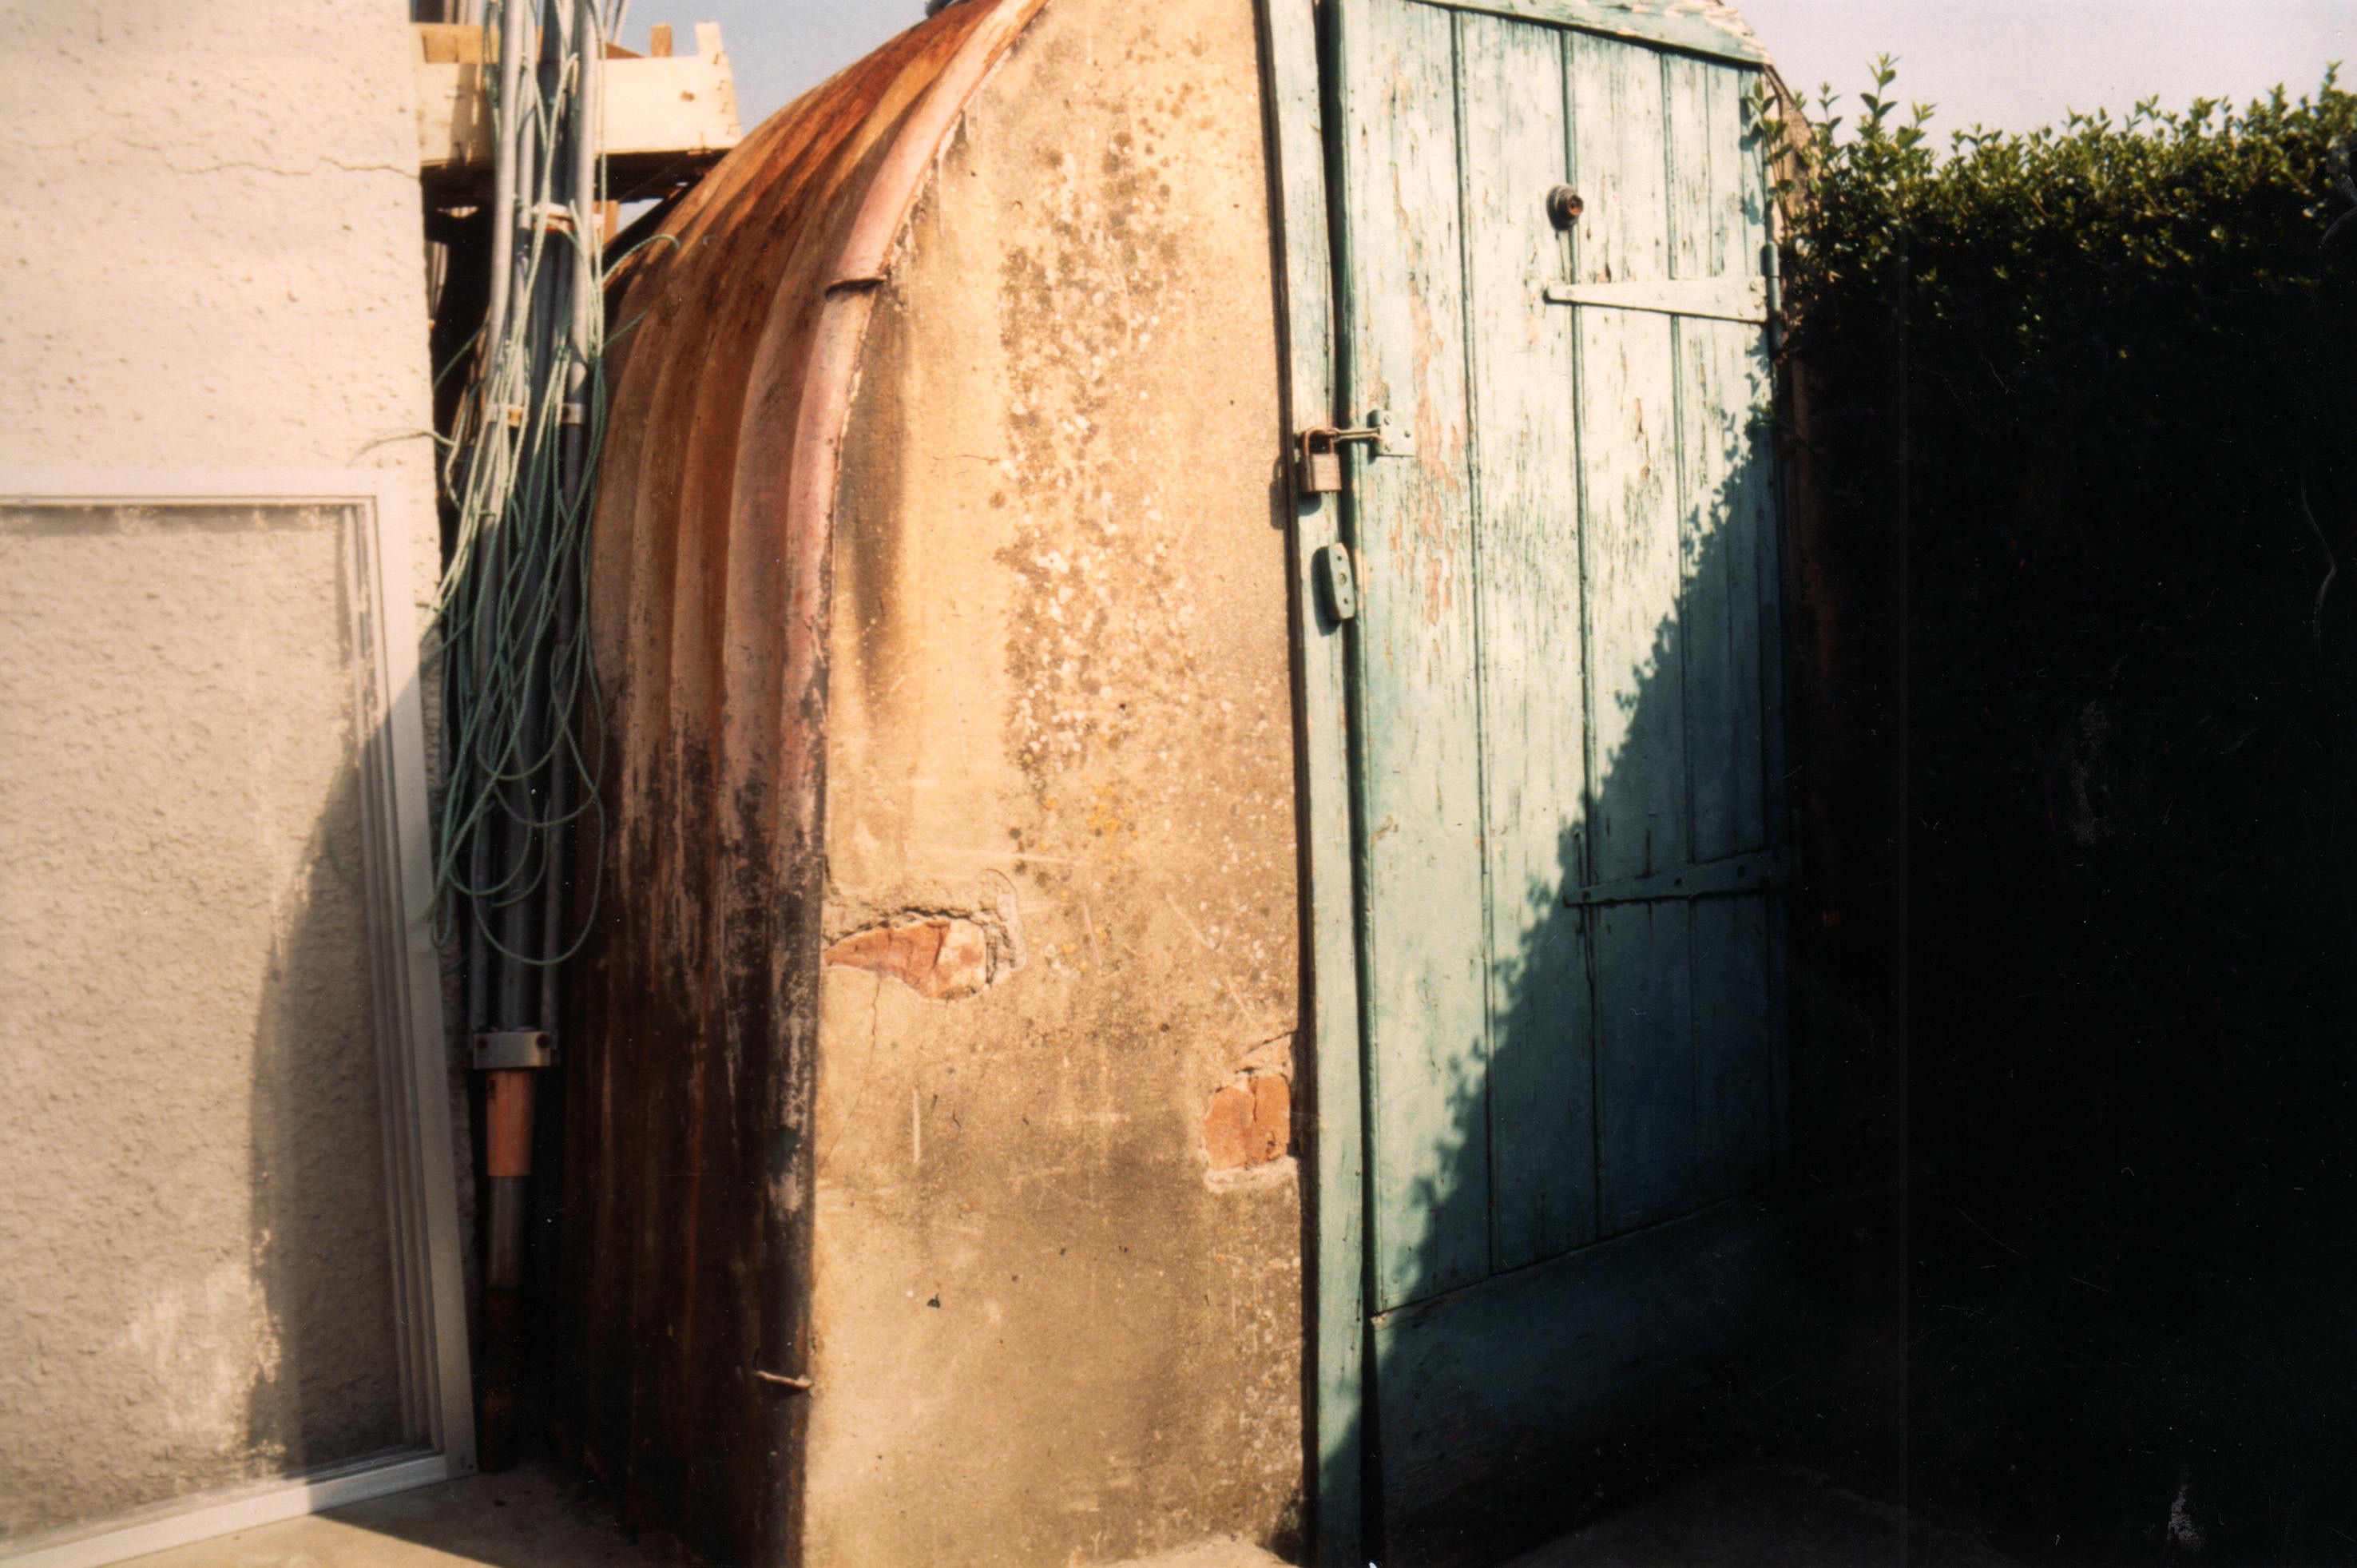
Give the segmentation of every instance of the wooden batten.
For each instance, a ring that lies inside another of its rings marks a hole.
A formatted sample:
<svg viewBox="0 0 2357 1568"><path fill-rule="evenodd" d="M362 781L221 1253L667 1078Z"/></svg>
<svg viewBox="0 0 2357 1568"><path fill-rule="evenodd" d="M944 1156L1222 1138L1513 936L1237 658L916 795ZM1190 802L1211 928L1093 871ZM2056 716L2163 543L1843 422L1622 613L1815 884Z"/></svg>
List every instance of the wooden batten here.
<svg viewBox="0 0 2357 1568"><path fill-rule="evenodd" d="M646 58L609 45L603 85L603 136L610 189L619 200L657 194L710 166L742 139L730 63L716 23L697 23L694 53L673 55L668 26L656 28L659 44ZM486 72L496 68L496 35L478 26L420 23L414 27L421 174L431 194L447 199L471 194L490 179L492 166L492 127L487 110Z"/></svg>

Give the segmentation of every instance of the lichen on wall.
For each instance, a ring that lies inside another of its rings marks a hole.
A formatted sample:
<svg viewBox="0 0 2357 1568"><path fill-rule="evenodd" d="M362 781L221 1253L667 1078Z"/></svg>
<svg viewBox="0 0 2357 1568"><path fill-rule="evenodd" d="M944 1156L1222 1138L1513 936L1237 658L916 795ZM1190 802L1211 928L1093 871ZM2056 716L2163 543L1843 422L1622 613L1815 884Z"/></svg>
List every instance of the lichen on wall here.
<svg viewBox="0 0 2357 1568"><path fill-rule="evenodd" d="M818 1095L814 1379L807 1488L811 1563L1099 1563L1224 1534L1293 1549L1300 1535L1302 1332L1297 1167L1264 1119L1254 1158L1232 1160L1206 1112L1240 1078L1263 1115L1290 1116L1288 1035L1297 1022L1294 811L1276 349L1253 9L1243 0L1192 0L1150 8L1053 0L982 91L943 158L876 310L845 445L837 531L827 787L829 892ZM927 921L1019 931L1023 961L936 985Z"/></svg>

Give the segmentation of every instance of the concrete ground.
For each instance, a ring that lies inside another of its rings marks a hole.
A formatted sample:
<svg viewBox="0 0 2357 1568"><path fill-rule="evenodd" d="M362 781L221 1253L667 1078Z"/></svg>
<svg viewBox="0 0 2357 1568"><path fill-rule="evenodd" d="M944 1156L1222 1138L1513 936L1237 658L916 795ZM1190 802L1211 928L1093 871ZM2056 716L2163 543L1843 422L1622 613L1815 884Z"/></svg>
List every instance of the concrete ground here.
<svg viewBox="0 0 2357 1568"><path fill-rule="evenodd" d="M136 1560L126 1568L640 1568L680 1561L675 1553L632 1542L589 1487L552 1466L528 1465L511 1472L411 1491L310 1518L277 1523ZM1727 1470L1664 1492L1516 1560L1507 1568L2017 1568L2016 1562L1956 1531L1928 1528L1896 1509L1858 1497L1803 1470L1756 1466ZM1278 1559L1245 1541L1210 1541L1128 1565L1132 1568L1282 1568Z"/></svg>
<svg viewBox="0 0 2357 1568"><path fill-rule="evenodd" d="M623 1530L617 1514L587 1482L552 1463L527 1463L511 1471L419 1488L321 1514L268 1525L132 1560L120 1568L654 1568L684 1563L683 1555L661 1544L634 1542ZM1215 1538L1116 1568L1286 1568L1280 1560L1253 1544ZM910 1564L905 1568L943 1568L949 1565Z"/></svg>
<svg viewBox="0 0 2357 1568"><path fill-rule="evenodd" d="M509 1472L417 1488L314 1516L274 1523L133 1560L123 1568L641 1568L674 1561L630 1541L588 1485L553 1465L527 1464Z"/></svg>
<svg viewBox="0 0 2357 1568"><path fill-rule="evenodd" d="M1710 1475L1653 1496L1516 1560L1507 1568L2018 1568L2018 1560L1994 1551L1969 1535L1911 1520L1905 1510L1848 1492L1810 1471L1775 1466L1743 1466Z"/></svg>

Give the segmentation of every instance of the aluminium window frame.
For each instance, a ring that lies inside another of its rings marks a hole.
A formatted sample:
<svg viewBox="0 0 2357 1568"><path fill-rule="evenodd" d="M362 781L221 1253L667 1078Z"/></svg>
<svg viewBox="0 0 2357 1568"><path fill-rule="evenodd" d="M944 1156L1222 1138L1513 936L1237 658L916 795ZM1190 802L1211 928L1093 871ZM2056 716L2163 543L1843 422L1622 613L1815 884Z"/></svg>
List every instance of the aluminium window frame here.
<svg viewBox="0 0 2357 1568"><path fill-rule="evenodd" d="M359 521L346 541L372 965L403 1415L407 1440L401 1447L142 1508L0 1544L0 1568L89 1568L470 1474L478 1468L464 1269L439 953L433 933L434 874L415 584L421 581L420 480L404 469L268 467L218 470L0 469L0 503L14 506L253 506L347 508Z"/></svg>

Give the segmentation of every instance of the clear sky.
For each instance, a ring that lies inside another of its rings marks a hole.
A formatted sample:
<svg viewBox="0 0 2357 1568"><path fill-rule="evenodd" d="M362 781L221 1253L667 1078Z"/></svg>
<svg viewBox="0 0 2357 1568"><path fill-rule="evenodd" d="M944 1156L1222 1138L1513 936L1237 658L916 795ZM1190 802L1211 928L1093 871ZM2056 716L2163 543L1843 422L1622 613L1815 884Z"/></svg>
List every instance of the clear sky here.
<svg viewBox="0 0 2357 1568"><path fill-rule="evenodd" d="M1878 52L1900 57L1899 96L1937 104L1935 126L1945 131L1978 123L2015 130L2059 120L2067 108L2122 110L2154 92L2173 108L2198 95L2245 100L2281 81L2295 94L2316 86L2328 61L2347 60L2357 78L2357 0L1750 0L1741 7L1793 87L1813 100L1821 81L1851 95L1867 83L1868 64ZM733 60L746 127L921 16L922 0L635 0L624 42L641 45L649 23L669 21L683 44L695 19L717 20Z"/></svg>

